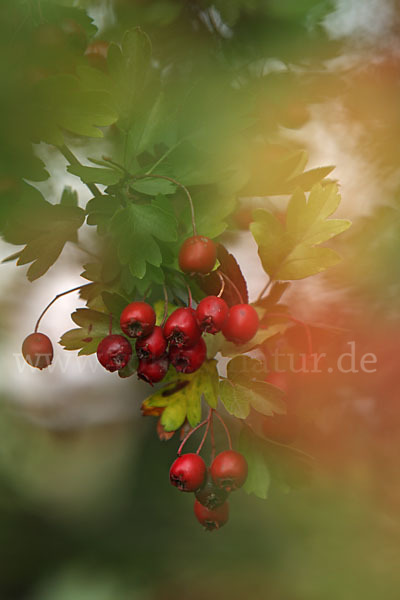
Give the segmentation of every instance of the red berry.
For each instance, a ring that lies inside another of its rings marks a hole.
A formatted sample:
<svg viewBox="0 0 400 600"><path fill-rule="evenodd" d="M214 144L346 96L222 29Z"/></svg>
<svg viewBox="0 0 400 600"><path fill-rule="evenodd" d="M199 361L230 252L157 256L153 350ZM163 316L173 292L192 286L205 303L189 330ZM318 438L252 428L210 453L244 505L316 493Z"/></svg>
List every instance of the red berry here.
<svg viewBox="0 0 400 600"><path fill-rule="evenodd" d="M195 492L196 499L204 506L209 509L212 510L216 508L224 503L228 497L228 492L223 489L216 486L213 481L209 470L204 484L200 489Z"/></svg>
<svg viewBox="0 0 400 600"><path fill-rule="evenodd" d="M109 42L104 40L96 40L87 46L85 53L89 63L93 67L102 70L106 70L107 66L107 59L109 47Z"/></svg>
<svg viewBox="0 0 400 600"><path fill-rule="evenodd" d="M201 336L201 332L195 316L195 311L191 308L188 307L184 308L178 308L169 316L164 326L164 335L166 339L179 348L192 346L197 343Z"/></svg>
<svg viewBox="0 0 400 600"><path fill-rule="evenodd" d="M169 351L169 357L170 361L178 372L189 374L194 372L200 368L206 358L207 350L206 344L201 337L195 345L188 348L180 348L171 344Z"/></svg>
<svg viewBox="0 0 400 600"><path fill-rule="evenodd" d="M212 478L217 487L222 487L228 492L234 491L241 487L247 479L248 469L247 461L241 453L232 450L228 450L217 455L212 464L210 470Z"/></svg>
<svg viewBox="0 0 400 600"><path fill-rule="evenodd" d="M152 331L156 322L156 315L154 310L150 305L145 302L137 301L139 302L132 302L122 311L120 319L120 325L123 332L130 337L143 337L149 335Z"/></svg>
<svg viewBox="0 0 400 600"><path fill-rule="evenodd" d="M193 492L202 487L206 475L207 469L204 460L198 455L194 453L189 453L178 457L171 466L169 476L172 484L182 491L189 492Z"/></svg>
<svg viewBox="0 0 400 600"><path fill-rule="evenodd" d="M184 241L180 249L178 259L181 270L188 273L197 273L208 274L213 268L216 261L216 247L213 241L206 237L197 235L189 238Z"/></svg>
<svg viewBox="0 0 400 600"><path fill-rule="evenodd" d="M25 359L28 364L41 370L48 367L51 363L53 358L53 348L51 340L45 334L39 333L32 333L25 338L22 347L22 352Z"/></svg>
<svg viewBox="0 0 400 600"><path fill-rule="evenodd" d="M164 336L162 327L158 326L155 326L152 332L147 336L139 338L136 342L136 351L139 359L152 360L159 358L164 355L167 348L167 342Z"/></svg>
<svg viewBox="0 0 400 600"><path fill-rule="evenodd" d="M257 332L259 324L259 319L256 311L250 304L238 304L231 307L227 318L222 328L222 331L226 339L237 344L242 344L251 340Z"/></svg>
<svg viewBox="0 0 400 600"><path fill-rule="evenodd" d="M210 509L204 506L196 499L194 506L194 512L196 517L200 524L204 526L206 530L211 531L218 529L224 525L228 521L229 517L229 503L227 502L213 509Z"/></svg>
<svg viewBox="0 0 400 600"><path fill-rule="evenodd" d="M151 384L151 385L160 381L163 379L167 372L169 367L169 362L167 356L163 356L159 358L154 360L140 360L137 371L138 378L139 378Z"/></svg>
<svg viewBox="0 0 400 600"><path fill-rule="evenodd" d="M97 357L102 366L106 369L111 372L124 368L128 363L132 355L132 347L128 340L120 335L113 334L106 337L99 343L97 350Z"/></svg>
<svg viewBox="0 0 400 600"><path fill-rule="evenodd" d="M220 331L228 316L229 308L225 300L216 296L209 296L201 300L196 310L196 316L201 330L208 333L215 334Z"/></svg>

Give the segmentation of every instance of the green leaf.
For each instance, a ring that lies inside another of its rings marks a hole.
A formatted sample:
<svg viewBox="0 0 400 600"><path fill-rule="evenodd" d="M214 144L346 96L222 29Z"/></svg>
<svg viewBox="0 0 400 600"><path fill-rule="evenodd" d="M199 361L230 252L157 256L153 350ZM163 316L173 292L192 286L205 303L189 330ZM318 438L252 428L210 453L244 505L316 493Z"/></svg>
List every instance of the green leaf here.
<svg viewBox="0 0 400 600"><path fill-rule="evenodd" d="M228 380L222 380L219 385L220 398L226 410L232 415L240 419L244 419L247 418L250 412L250 394L248 389L240 385L238 385Z"/></svg>
<svg viewBox="0 0 400 600"><path fill-rule="evenodd" d="M117 115L111 105L111 100L107 93L100 91L88 91L83 88L79 80L71 75L63 74L45 78L36 85L31 107L30 121L32 125L32 133L33 141L43 141L58 146L64 143L63 129L79 135L98 138L104 136L99 127L110 125L116 121Z"/></svg>
<svg viewBox="0 0 400 600"><path fill-rule="evenodd" d="M87 355L95 353L101 340L109 334L109 315L95 310L84 308L79 308L70 316L78 328L70 330L63 334L59 342L66 350L80 350L79 355ZM118 317L113 319L113 331L116 333L121 333L119 326L119 314Z"/></svg>
<svg viewBox="0 0 400 600"><path fill-rule="evenodd" d="M66 206L73 207L77 207L78 205L78 196L77 192L70 187L66 186L63 191L62 196L60 202L61 205Z"/></svg>
<svg viewBox="0 0 400 600"><path fill-rule="evenodd" d="M288 206L285 227L271 214L263 210L256 210L253 215L255 220L251 225L251 230L259 248L259 253L264 269L270 277L277 280L294 279L301 279L320 272L340 262L340 257L333 249L316 247L320 243L324 242L346 230L351 224L348 220L328 219L338 207L340 198L336 184L330 183L324 186L319 184L313 187L307 200L304 192L298 191L293 194Z"/></svg>
<svg viewBox="0 0 400 600"><path fill-rule="evenodd" d="M161 423L166 431L175 431L182 426L185 420L187 413L187 409L186 398L183 396L179 396L170 401L165 409L162 414L161 419Z"/></svg>
<svg viewBox="0 0 400 600"><path fill-rule="evenodd" d="M239 450L245 457L248 464L248 476L243 488L246 493L253 494L262 499L267 499L271 480L270 472L266 463L260 443L251 432L247 428L243 428L240 434L239 441Z"/></svg>
<svg viewBox="0 0 400 600"><path fill-rule="evenodd" d="M85 183L96 183L108 186L116 184L122 179L123 175L115 170L111 169L90 167L81 165L70 165L66 168L69 172L77 176Z"/></svg>
<svg viewBox="0 0 400 600"><path fill-rule="evenodd" d="M176 185L171 182L167 180L155 178L147 178L142 180L138 180L132 183L130 187L138 192L152 196L160 194L173 194L176 189Z"/></svg>
<svg viewBox="0 0 400 600"><path fill-rule="evenodd" d="M34 226L38 229L33 233L29 234L29 241L21 253L17 263L19 265L23 265L32 263L28 270L27 275L28 279L32 281L44 275L51 266L55 263L62 251L65 245L69 241L76 241L77 235L77 231L84 222L84 211L78 207L59 205L47 205L46 218Z"/></svg>
<svg viewBox="0 0 400 600"><path fill-rule="evenodd" d="M290 187L290 191L294 191L297 187L304 191L308 191L315 185L320 182L328 176L335 168L334 166L327 166L308 170L294 178L289 180L288 185Z"/></svg>

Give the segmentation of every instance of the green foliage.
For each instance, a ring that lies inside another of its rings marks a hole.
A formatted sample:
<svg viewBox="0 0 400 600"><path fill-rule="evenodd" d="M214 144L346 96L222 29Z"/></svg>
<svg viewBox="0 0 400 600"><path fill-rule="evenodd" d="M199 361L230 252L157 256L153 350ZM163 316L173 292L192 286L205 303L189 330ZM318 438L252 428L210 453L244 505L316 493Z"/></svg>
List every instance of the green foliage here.
<svg viewBox="0 0 400 600"><path fill-rule="evenodd" d="M67 350L80 350L78 355L89 355L95 353L101 340L109 334L109 329L110 319L108 314L90 309L80 308L75 311L71 316L72 320L80 327L68 331L62 336L59 343ZM115 333L118 326L118 333L120 333L119 327L119 323L113 322L113 330Z"/></svg>
<svg viewBox="0 0 400 600"><path fill-rule="evenodd" d="M318 185L313 187L307 200L303 192L297 191L292 197L288 206L285 226L274 215L263 210L257 210L254 214L255 221L251 225L251 230L259 248L259 254L265 271L273 279L283 280L300 279L316 274L340 262L340 257L334 250L318 245L346 230L350 225L349 220L327 219L338 207L340 200L336 184L331 183L324 186Z"/></svg>
<svg viewBox="0 0 400 600"><path fill-rule="evenodd" d="M203 396L210 407L215 408L217 404L218 376L215 360L207 360L199 370L190 375L186 375L180 374L178 378L174 380L168 385L145 400L142 405L142 409L145 412L153 408L162 408L161 423L166 431L174 431L183 425L186 418L192 427L196 426L201 420L201 400Z"/></svg>
<svg viewBox="0 0 400 600"><path fill-rule="evenodd" d="M249 429L243 428L240 434L239 443L239 450L246 458L248 465L248 477L242 489L249 494L253 494L262 499L267 498L271 480L271 475L264 454L264 450L262 447L262 442L256 439L254 435Z"/></svg>

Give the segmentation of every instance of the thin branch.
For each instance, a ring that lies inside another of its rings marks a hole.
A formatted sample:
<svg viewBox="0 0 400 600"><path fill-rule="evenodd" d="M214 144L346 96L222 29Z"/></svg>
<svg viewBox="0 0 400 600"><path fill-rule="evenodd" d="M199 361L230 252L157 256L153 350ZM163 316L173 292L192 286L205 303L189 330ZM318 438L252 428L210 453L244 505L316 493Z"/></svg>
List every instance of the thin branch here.
<svg viewBox="0 0 400 600"><path fill-rule="evenodd" d="M163 327L167 319L168 313L168 303L169 303L167 290L165 285L163 285L164 301L164 311L163 318L161 324L162 328Z"/></svg>
<svg viewBox="0 0 400 600"><path fill-rule="evenodd" d="M194 433L208 422L208 418L207 418L192 429L190 430L183 440L179 447L177 453L179 457L181 453L184 446L188 440Z"/></svg>
<svg viewBox="0 0 400 600"><path fill-rule="evenodd" d="M63 155L69 163L69 164L79 166L83 166L78 159L66 145L57 146L58 149ZM100 191L94 183L86 183L86 187L87 186L94 196L100 196L102 195Z"/></svg>
<svg viewBox="0 0 400 600"><path fill-rule="evenodd" d="M228 440L230 450L232 450L232 443L230 434L228 429L223 419L219 413L215 410L215 414L223 426L224 429Z"/></svg>
<svg viewBox="0 0 400 600"><path fill-rule="evenodd" d="M71 289L61 293L55 296L51 301L45 308L40 315L36 323L34 331L36 333L38 330L39 325L43 317L48 310L55 302L55 301L64 296L70 293L80 290L85 287L92 284L88 283L90 284L85 284Z"/></svg>
<svg viewBox="0 0 400 600"><path fill-rule="evenodd" d="M242 296L239 290L236 285L225 273L221 272L223 276L234 289L238 297L241 304L244 304L244 301Z"/></svg>
<svg viewBox="0 0 400 600"><path fill-rule="evenodd" d="M207 421L207 425L201 441L198 448L196 452L196 454L199 454L202 449L204 444L207 437L208 432L210 428L211 418L212 413L212 409L210 409Z"/></svg>

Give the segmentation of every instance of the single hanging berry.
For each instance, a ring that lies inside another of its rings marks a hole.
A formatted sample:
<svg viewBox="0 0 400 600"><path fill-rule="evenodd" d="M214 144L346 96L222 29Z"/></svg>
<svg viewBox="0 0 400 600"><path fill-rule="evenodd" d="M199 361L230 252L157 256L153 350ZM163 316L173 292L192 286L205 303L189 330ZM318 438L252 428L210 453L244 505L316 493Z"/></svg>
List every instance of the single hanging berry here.
<svg viewBox="0 0 400 600"><path fill-rule="evenodd" d="M53 348L51 340L44 334L36 332L27 336L24 341L22 347L22 353L27 363L36 368L41 370L48 367L52 363L53 355Z"/></svg>
<svg viewBox="0 0 400 600"><path fill-rule="evenodd" d="M137 355L140 360L152 360L157 359L164 355L167 348L167 341L164 336L163 329L159 326L155 326L153 330L149 335L139 338L136 342L136 346L135 346Z"/></svg>
<svg viewBox="0 0 400 600"><path fill-rule="evenodd" d="M195 315L195 311L189 307L184 308L178 308L169 316L164 326L164 335L166 339L178 348L189 347L197 343L201 336L201 331L198 325Z"/></svg>
<svg viewBox="0 0 400 600"><path fill-rule="evenodd" d="M196 309L196 316L201 330L208 333L215 334L221 330L229 314L229 308L225 300L216 296L209 296L202 299Z"/></svg>
<svg viewBox="0 0 400 600"><path fill-rule="evenodd" d="M168 370L169 366L169 359L165 355L157 359L151 360L140 360L137 371L137 376L141 379L152 385L162 380L165 376Z"/></svg>
<svg viewBox="0 0 400 600"><path fill-rule="evenodd" d="M222 328L223 334L227 340L238 344L242 344L251 340L258 330L259 324L259 319L256 311L250 304L238 304L231 307L227 318Z"/></svg>
<svg viewBox="0 0 400 600"><path fill-rule="evenodd" d="M195 235L185 240L180 248L178 260L181 270L186 273L195 273L206 274L213 270L216 260L216 247L213 241L205 236Z"/></svg>
<svg viewBox="0 0 400 600"><path fill-rule="evenodd" d="M156 322L156 315L154 310L148 303L140 301L129 303L122 312L120 318L120 326L123 332L129 337L143 337L149 335L152 331Z"/></svg>
<svg viewBox="0 0 400 600"><path fill-rule="evenodd" d="M207 468L203 459L198 455L194 453L188 453L178 457L171 466L169 475L171 484L178 488L179 490L187 492L193 492L202 487L207 473Z"/></svg>
<svg viewBox="0 0 400 600"><path fill-rule="evenodd" d="M224 525L228 521L229 517L229 503L227 502L213 509L210 509L203 505L196 499L194 506L194 512L196 517L200 524L204 526L207 531L212 531L218 529Z"/></svg>
<svg viewBox="0 0 400 600"><path fill-rule="evenodd" d="M242 454L233 450L227 450L217 455L211 465L210 472L213 480L217 487L220 487L224 489L228 492L234 491L242 487L246 480L248 472L248 466L246 460Z"/></svg>
<svg viewBox="0 0 400 600"><path fill-rule="evenodd" d="M132 355L132 349L131 345L127 339L120 335L112 334L104 338L99 344L97 350L97 357L101 365L108 371L113 372L124 368L129 362Z"/></svg>
<svg viewBox="0 0 400 600"><path fill-rule="evenodd" d="M207 348L204 341L201 337L196 344L188 348L180 348L171 344L169 351L169 358L171 363L177 371L187 374L193 373L201 367L206 358L207 352Z"/></svg>
<svg viewBox="0 0 400 600"><path fill-rule="evenodd" d="M206 479L203 486L195 492L196 499L204 506L209 509L212 510L223 504L227 500L228 496L228 492L222 488L216 486L212 479L210 472L208 470Z"/></svg>

